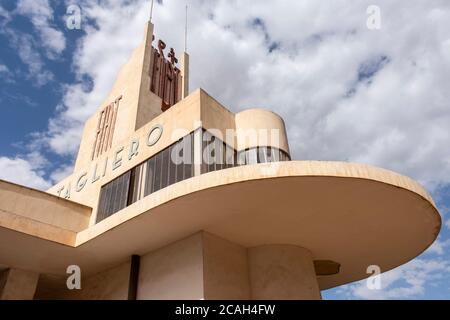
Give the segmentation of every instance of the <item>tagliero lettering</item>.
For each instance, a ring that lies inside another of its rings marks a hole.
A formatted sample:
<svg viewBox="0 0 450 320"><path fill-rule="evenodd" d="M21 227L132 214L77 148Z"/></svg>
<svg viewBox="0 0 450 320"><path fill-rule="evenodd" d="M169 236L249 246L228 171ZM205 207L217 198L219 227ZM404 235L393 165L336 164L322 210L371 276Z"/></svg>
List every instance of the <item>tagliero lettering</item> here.
<svg viewBox="0 0 450 320"><path fill-rule="evenodd" d="M112 159L106 157L103 161L94 164L90 170L82 172L75 181L70 182L58 189L57 195L66 199L70 199L73 191L78 193L83 191L88 183L94 184L107 175L108 170L114 171L121 167L125 161L130 161L139 154L139 150L141 146L141 141L138 139L134 139L128 144L127 148L123 147L117 148L113 154ZM158 124L152 127L148 132L146 136L145 147L154 147L160 140L164 131L163 126Z"/></svg>

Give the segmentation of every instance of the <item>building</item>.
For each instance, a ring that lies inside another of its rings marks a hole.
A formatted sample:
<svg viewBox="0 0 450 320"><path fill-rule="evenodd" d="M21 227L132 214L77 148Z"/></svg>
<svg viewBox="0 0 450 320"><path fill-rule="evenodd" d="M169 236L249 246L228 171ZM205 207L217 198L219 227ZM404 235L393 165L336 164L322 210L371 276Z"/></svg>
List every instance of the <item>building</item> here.
<svg viewBox="0 0 450 320"><path fill-rule="evenodd" d="M144 40L118 74L114 87L104 103L86 123L73 175L44 192L0 181L0 298L8 299L320 299L322 290L367 278L369 266L376 265L384 272L410 261L433 243L441 228L441 219L431 196L415 181L390 171L366 165L337 162L292 161L284 122L277 114L261 109L251 109L235 115L201 89L189 94L189 56L184 52L179 63L174 51L153 37L153 25L148 22ZM81 289L69 287L71 282L78 269L81 274Z"/></svg>

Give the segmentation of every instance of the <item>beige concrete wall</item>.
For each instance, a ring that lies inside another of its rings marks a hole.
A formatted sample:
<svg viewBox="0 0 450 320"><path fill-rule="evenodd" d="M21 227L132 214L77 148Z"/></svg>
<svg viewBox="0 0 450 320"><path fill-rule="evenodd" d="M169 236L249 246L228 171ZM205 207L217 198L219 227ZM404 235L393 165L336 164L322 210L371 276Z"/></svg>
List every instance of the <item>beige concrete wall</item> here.
<svg viewBox="0 0 450 320"><path fill-rule="evenodd" d="M68 296L73 299L82 300L128 300L128 290L130 270L131 264L128 262L106 271L100 273L86 279L82 280L82 290L73 290Z"/></svg>
<svg viewBox="0 0 450 320"><path fill-rule="evenodd" d="M234 131L236 127L235 120L235 115L206 93L207 92L202 91L201 98L201 119L203 128L212 131L210 132L236 149L236 143L237 141L234 133L229 140L227 139L226 132L229 128Z"/></svg>
<svg viewBox="0 0 450 320"><path fill-rule="evenodd" d="M128 300L128 289L131 263L127 262L110 269L98 273L81 280L81 290L69 290L66 286L66 278L58 278L49 282L50 277L46 276L44 281L39 281L39 285L36 296L36 299L41 300Z"/></svg>
<svg viewBox="0 0 450 320"><path fill-rule="evenodd" d="M247 252L246 248L220 238L209 233L202 233L203 238L204 284L204 299L209 300L247 300L251 298L247 258Z"/></svg>
<svg viewBox="0 0 450 320"><path fill-rule="evenodd" d="M202 234L199 233L186 239L177 242L163 248L147 254L141 257L141 261L137 300L196 300L203 299L204 295L203 290L203 273Z"/></svg>
<svg viewBox="0 0 450 320"><path fill-rule="evenodd" d="M3 272L0 278L0 300L32 300L34 297L39 277L39 274L32 272L22 270L14 269L10 269Z"/></svg>
<svg viewBox="0 0 450 320"><path fill-rule="evenodd" d="M271 146L282 150L290 154L288 140L284 121L280 116L268 110L260 109L250 109L236 114L236 123L238 152L239 151L260 146ZM256 131L258 132L256 140L252 133Z"/></svg>
<svg viewBox="0 0 450 320"><path fill-rule="evenodd" d="M312 300L321 299L320 290L317 281L311 253L306 249L291 245L267 245L248 249L249 264L252 299L257 300Z"/></svg>
<svg viewBox="0 0 450 320"><path fill-rule="evenodd" d="M0 180L0 215L2 218L0 225L10 228L8 221L14 222L15 216L18 216L17 219L26 218L54 227L60 228L68 231L77 232L85 229L88 227L92 209L88 207L62 199L46 193L3 181Z"/></svg>
<svg viewBox="0 0 450 320"><path fill-rule="evenodd" d="M161 100L157 96L150 92L150 81L149 70L151 62L151 57L150 52L153 33L153 25L149 22L145 27L144 38L143 42L135 49L127 63L120 69L115 82L109 94L96 112L86 122L78 155L75 168L75 172L83 169L91 163L91 154L95 138L99 115L106 106L114 102L117 98L122 97L118 111L117 119L113 139L113 146L130 137L138 129L162 113L161 108Z"/></svg>

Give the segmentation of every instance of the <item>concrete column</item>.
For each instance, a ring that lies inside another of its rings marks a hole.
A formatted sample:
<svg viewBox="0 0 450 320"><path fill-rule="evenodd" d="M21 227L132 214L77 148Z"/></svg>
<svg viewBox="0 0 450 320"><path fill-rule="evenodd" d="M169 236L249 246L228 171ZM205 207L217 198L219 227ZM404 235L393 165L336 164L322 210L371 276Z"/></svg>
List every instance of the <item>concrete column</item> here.
<svg viewBox="0 0 450 320"><path fill-rule="evenodd" d="M181 59L181 66L182 84L182 88L181 86L182 92L182 99L186 98L189 94L189 55L185 52L184 52Z"/></svg>
<svg viewBox="0 0 450 320"><path fill-rule="evenodd" d="M248 256L252 299L257 300L320 300L321 296L315 272L312 255L307 249L291 245L267 245L248 249Z"/></svg>
<svg viewBox="0 0 450 320"><path fill-rule="evenodd" d="M33 300L37 286L39 274L31 272L14 269L10 269L3 272L0 276L1 280L0 281L3 285L3 287L0 287L0 300Z"/></svg>

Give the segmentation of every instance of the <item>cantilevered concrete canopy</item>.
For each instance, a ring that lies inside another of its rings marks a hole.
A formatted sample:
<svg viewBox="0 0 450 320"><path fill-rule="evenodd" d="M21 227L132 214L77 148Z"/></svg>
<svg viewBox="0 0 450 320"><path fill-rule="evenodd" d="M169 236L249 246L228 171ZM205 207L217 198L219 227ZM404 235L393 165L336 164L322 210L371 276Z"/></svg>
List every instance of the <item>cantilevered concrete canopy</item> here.
<svg viewBox="0 0 450 320"><path fill-rule="evenodd" d="M366 270L369 265L379 265L384 272L403 264L417 256L430 246L436 238L441 226L441 219L431 197L419 184L408 178L386 170L365 165L335 162L291 162L238 167L198 176L157 192L96 225L78 232L70 231L74 237L63 236L69 231L48 221L46 225L51 226L53 232L44 237L35 232L40 221L0 208L3 213L2 226L0 230L0 265L11 265L45 274L64 275L69 262L80 266L85 274L92 274L127 260L131 254L144 254L199 231L204 230L249 248L269 244L291 244L306 248L311 251L315 260L333 260L341 265L339 274L318 277L320 289L326 289L368 277ZM62 210L60 202L53 210L56 214ZM12 228L13 222L20 220L20 228ZM85 207L81 206L74 211L84 213ZM0 195L5 192L2 187Z"/></svg>

